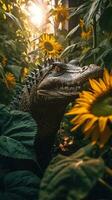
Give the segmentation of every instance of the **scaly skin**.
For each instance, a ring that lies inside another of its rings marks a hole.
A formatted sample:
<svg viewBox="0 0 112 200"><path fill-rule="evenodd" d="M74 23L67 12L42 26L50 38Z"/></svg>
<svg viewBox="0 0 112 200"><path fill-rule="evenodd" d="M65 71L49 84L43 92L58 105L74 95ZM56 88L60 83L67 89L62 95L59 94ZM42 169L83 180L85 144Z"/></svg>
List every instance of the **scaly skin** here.
<svg viewBox="0 0 112 200"><path fill-rule="evenodd" d="M61 120L63 116L67 105L76 98L80 91L82 91L87 84L89 78L96 78L101 76L103 70L99 67L95 65L83 66L85 67L76 66L77 62L73 62L66 64L58 62L54 62L49 68L45 68L40 74L35 77L37 77L33 84L29 87L29 82L24 86L23 91L21 95L21 99L16 107L18 109L29 112L31 113L37 124L38 128L38 133L35 140L35 146L37 154L38 161L40 162L42 168L46 167L49 161L51 156L50 152L57 132L59 128Z"/></svg>

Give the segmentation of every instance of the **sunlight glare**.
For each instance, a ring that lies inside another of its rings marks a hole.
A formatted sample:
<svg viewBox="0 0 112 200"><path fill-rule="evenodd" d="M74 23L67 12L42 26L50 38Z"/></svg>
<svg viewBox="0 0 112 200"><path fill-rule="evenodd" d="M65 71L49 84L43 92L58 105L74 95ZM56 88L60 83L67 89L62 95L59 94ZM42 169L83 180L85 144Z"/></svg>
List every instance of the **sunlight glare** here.
<svg viewBox="0 0 112 200"><path fill-rule="evenodd" d="M37 5L33 3L28 6L28 10L30 17L31 22L36 26L42 26L43 23L45 19L43 10L42 9L42 8Z"/></svg>

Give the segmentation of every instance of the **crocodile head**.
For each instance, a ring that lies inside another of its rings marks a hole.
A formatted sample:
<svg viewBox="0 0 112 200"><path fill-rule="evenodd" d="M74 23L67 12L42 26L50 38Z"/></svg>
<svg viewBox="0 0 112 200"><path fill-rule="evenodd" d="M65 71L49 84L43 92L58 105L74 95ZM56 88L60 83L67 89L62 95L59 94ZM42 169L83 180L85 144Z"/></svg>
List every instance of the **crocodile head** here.
<svg viewBox="0 0 112 200"><path fill-rule="evenodd" d="M96 78L102 75L103 69L95 65L91 64L92 65L82 67L78 66L78 63L70 63L66 64L59 62L54 62L50 68L43 75L36 86L35 85L30 94L30 111L32 114L33 118L37 121L38 127L40 127L42 133L48 132L49 134L57 131L59 127L59 125L64 114L66 108L69 103L75 100L79 93L81 91L87 86L89 78Z"/></svg>
<svg viewBox="0 0 112 200"><path fill-rule="evenodd" d="M37 97L39 97L41 99L56 101L57 100L71 100L78 95L80 91L84 90L88 84L89 77L90 78L96 78L100 76L101 76L102 72L103 71L101 67L98 66L93 64L86 66L80 67L77 62L77 66L76 63L70 63L66 64L58 62L54 62L51 67L48 71L41 79L38 84L37 91Z"/></svg>

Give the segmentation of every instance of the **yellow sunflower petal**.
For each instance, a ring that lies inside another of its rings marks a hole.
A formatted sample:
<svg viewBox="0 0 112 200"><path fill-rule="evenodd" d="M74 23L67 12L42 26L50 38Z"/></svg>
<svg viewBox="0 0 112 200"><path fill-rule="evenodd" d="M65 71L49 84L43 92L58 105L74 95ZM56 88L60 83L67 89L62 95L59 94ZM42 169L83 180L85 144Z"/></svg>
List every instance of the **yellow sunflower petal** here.
<svg viewBox="0 0 112 200"><path fill-rule="evenodd" d="M107 87L104 82L101 78L99 78L99 82L101 86L103 91L106 91L107 89Z"/></svg>
<svg viewBox="0 0 112 200"><path fill-rule="evenodd" d="M112 87L112 75L110 73L110 87Z"/></svg>
<svg viewBox="0 0 112 200"><path fill-rule="evenodd" d="M105 83L105 84L109 86L109 74L107 69L105 68L104 70L103 79Z"/></svg>
<svg viewBox="0 0 112 200"><path fill-rule="evenodd" d="M86 132L90 129L91 129L94 124L97 120L97 117L94 116L93 118L88 121L85 125L83 129L84 132Z"/></svg>
<svg viewBox="0 0 112 200"><path fill-rule="evenodd" d="M90 102L95 100L95 98L92 92L83 91L82 94L82 96L80 96L88 101L90 101Z"/></svg>
<svg viewBox="0 0 112 200"><path fill-rule="evenodd" d="M80 102L78 106L80 107L81 106L87 108L89 108L89 104L86 102L82 102L84 101Z"/></svg>
<svg viewBox="0 0 112 200"><path fill-rule="evenodd" d="M95 98L93 98L93 99L84 97L76 100L76 104L78 107L82 107L83 105L87 107L89 110L90 105L94 102Z"/></svg>
<svg viewBox="0 0 112 200"><path fill-rule="evenodd" d="M97 81L93 79L92 81L90 78L89 82L91 86L91 87L96 93L97 91L99 95L101 92L101 88L99 86Z"/></svg>
<svg viewBox="0 0 112 200"><path fill-rule="evenodd" d="M83 121L88 120L89 120L94 117L93 116L92 114L82 114L84 115L77 115L77 121L76 119L75 121L76 118L74 118L70 121L72 122L75 123L79 123L78 122L80 123L81 120L85 120ZM78 117L79 116L79 119Z"/></svg>
<svg viewBox="0 0 112 200"><path fill-rule="evenodd" d="M94 126L94 130L93 128L91 136L92 144L96 144L99 138L99 133L97 125L95 128Z"/></svg>
<svg viewBox="0 0 112 200"><path fill-rule="evenodd" d="M112 120L112 115L108 116L108 118L111 122Z"/></svg>
<svg viewBox="0 0 112 200"><path fill-rule="evenodd" d="M105 128L107 123L108 117L106 117L100 116L99 119L99 128L101 132L103 132Z"/></svg>
<svg viewBox="0 0 112 200"><path fill-rule="evenodd" d="M107 143L109 139L112 135L111 131L107 126L106 130L105 130L100 134L99 145L100 143L100 148L103 148L106 143Z"/></svg>
<svg viewBox="0 0 112 200"><path fill-rule="evenodd" d="M78 115L74 117L71 121L73 124L73 121L76 125L76 123L80 123L80 117L82 116Z"/></svg>
<svg viewBox="0 0 112 200"><path fill-rule="evenodd" d="M74 108L65 115L68 115L81 114L88 113L88 110L84 107L80 107L82 108Z"/></svg>
<svg viewBox="0 0 112 200"><path fill-rule="evenodd" d="M74 131L80 127L80 124L76 125L70 130L73 131Z"/></svg>
<svg viewBox="0 0 112 200"><path fill-rule="evenodd" d="M105 84L102 79L99 79L99 81L96 81L94 78L94 83L100 88L101 92L106 90L106 88Z"/></svg>

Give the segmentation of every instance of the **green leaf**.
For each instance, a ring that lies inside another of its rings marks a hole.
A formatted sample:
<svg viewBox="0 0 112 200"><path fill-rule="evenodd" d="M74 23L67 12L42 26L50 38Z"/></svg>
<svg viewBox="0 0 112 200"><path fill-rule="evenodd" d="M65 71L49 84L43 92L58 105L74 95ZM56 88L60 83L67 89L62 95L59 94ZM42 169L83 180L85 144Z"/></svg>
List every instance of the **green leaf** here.
<svg viewBox="0 0 112 200"><path fill-rule="evenodd" d="M22 143L9 137L3 136L1 136L0 139L0 155L7 157L15 158L24 159L33 159L33 157L32 153L25 148L24 145L20 144Z"/></svg>
<svg viewBox="0 0 112 200"><path fill-rule="evenodd" d="M7 160L7 164L9 161L11 166L13 169L13 164L15 169L16 167L16 163L19 163L18 169L21 169L19 168L23 167L24 163L29 163L28 168L29 169L30 167L32 171L33 169L33 168L29 166L33 166L33 165L37 167L37 172L41 173L40 172L40 167L37 161L37 158L35 153L34 144L35 135L37 134L37 128L35 122L32 118L29 113L27 113L20 111L15 110L11 110L7 107L2 104L0 104L0 135L1 133L0 140L0 149L1 167L3 162L3 164L4 168L8 168L8 167L6 163ZM9 168L10 170L10 165Z"/></svg>
<svg viewBox="0 0 112 200"><path fill-rule="evenodd" d="M20 22L18 18L16 17L11 13L5 12L5 15L12 19L19 28L22 29L21 23Z"/></svg>
<svg viewBox="0 0 112 200"><path fill-rule="evenodd" d="M40 183L40 179L34 174L32 172L26 171L14 171L16 172L12 172L4 174L5 173L0 174L0 199L3 200L27 200L25 199L32 200L37 200L38 198L38 192Z"/></svg>
<svg viewBox="0 0 112 200"><path fill-rule="evenodd" d="M107 37L106 39L102 40L99 45L99 47L106 49L107 47L107 49L111 48L111 45L109 40L108 39Z"/></svg>
<svg viewBox="0 0 112 200"><path fill-rule="evenodd" d="M85 12L85 11L90 3L91 2L86 1L86 2L82 4L76 8L71 9L71 11L70 18L76 15L78 15Z"/></svg>
<svg viewBox="0 0 112 200"><path fill-rule="evenodd" d="M2 104L0 104L0 135L9 137L21 142L30 152L33 151L33 147L35 135L37 134L37 126L35 122L32 118L30 114L28 113L16 110L11 110Z"/></svg>
<svg viewBox="0 0 112 200"><path fill-rule="evenodd" d="M95 158L89 157L93 154L94 149L92 145L89 145L81 149L76 153L73 154L69 157L67 157L60 155L53 159L46 171L42 181L41 184L40 189L39 200L63 200L61 199L68 200L79 200L84 199L88 195L90 191L97 182L99 178L103 176L104 170L104 163L102 159L100 158Z"/></svg>
<svg viewBox="0 0 112 200"><path fill-rule="evenodd" d="M73 50L74 52L75 48L79 47L81 44L81 42L80 42L73 44L65 48L63 52L61 53L60 57L64 57L69 55L67 54L70 54Z"/></svg>
<svg viewBox="0 0 112 200"><path fill-rule="evenodd" d="M89 24L90 22L96 14L98 11L101 1L102 0L95 0L91 2L90 7L86 15L85 16L86 23Z"/></svg>
<svg viewBox="0 0 112 200"><path fill-rule="evenodd" d="M84 54L80 57L80 62L82 62L86 60L96 54L99 53L100 49L100 47L96 47L98 48L90 49Z"/></svg>
<svg viewBox="0 0 112 200"><path fill-rule="evenodd" d="M66 39L72 36L78 29L80 27L79 24L75 27L67 34Z"/></svg>
<svg viewBox="0 0 112 200"><path fill-rule="evenodd" d="M109 54L110 58L108 60L108 65L111 60L112 62L112 48L109 48L107 49L101 54L100 55L97 59L97 63L98 62L102 59L105 59L107 55L108 56Z"/></svg>

